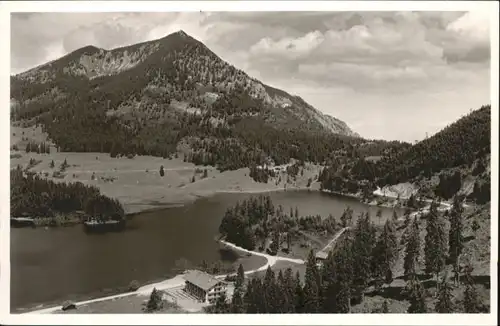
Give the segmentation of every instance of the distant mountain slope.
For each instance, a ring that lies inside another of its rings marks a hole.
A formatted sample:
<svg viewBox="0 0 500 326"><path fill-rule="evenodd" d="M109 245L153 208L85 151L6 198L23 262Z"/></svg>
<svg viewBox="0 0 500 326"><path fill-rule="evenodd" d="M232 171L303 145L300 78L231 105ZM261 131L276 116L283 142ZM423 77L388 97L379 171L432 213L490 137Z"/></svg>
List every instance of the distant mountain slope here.
<svg viewBox="0 0 500 326"><path fill-rule="evenodd" d="M448 199L458 192L470 196L481 203L489 201L490 176L489 172L491 147L490 141L491 133L491 105L486 105L461 118L434 135L414 145L404 144L397 144L391 149L387 143L383 144L388 150L376 159L368 159L356 154L353 159L343 164L334 162L320 174L320 178L323 188L338 191L356 192L367 185L372 188L408 182L421 181L426 184L425 188L435 195Z"/></svg>
<svg viewBox="0 0 500 326"><path fill-rule="evenodd" d="M386 182L391 183L404 182L419 175L430 177L433 173L437 173L444 169L463 166L471 166L478 159L482 159L491 153L490 141L491 135L491 105L486 105L474 111L448 126L436 134L393 156L387 157L378 162L380 171L385 174Z"/></svg>
<svg viewBox="0 0 500 326"><path fill-rule="evenodd" d="M286 161L293 157L305 160L322 161L332 152L344 146L346 138L355 142L363 141L344 122L322 113L298 97L264 84L222 60L199 41L181 31L157 40L106 51L89 45L59 59L11 77L11 115L14 120L30 121L42 124L45 130L62 151L94 151L109 152L113 155L122 154L148 154L160 156L169 156L180 150L191 160L206 164L214 164L232 169L270 159L277 163Z"/></svg>

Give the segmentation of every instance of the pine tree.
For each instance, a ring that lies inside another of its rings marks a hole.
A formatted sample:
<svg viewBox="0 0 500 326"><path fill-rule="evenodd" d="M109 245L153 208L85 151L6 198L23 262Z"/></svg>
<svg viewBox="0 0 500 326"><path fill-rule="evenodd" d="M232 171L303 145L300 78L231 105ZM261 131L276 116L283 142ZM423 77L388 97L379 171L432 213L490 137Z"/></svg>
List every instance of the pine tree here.
<svg viewBox="0 0 500 326"><path fill-rule="evenodd" d="M243 286L245 278L244 270L242 264L240 264L238 268L237 273L235 284L235 288L240 288L240 290Z"/></svg>
<svg viewBox="0 0 500 326"><path fill-rule="evenodd" d="M354 237L352 245L352 252L353 264L357 267L353 269L353 284L355 293L362 298L365 290L372 275L372 256L376 241L375 228L371 222L369 214L367 213L358 218L354 232L353 230Z"/></svg>
<svg viewBox="0 0 500 326"><path fill-rule="evenodd" d="M249 313L257 313L257 308L256 303L254 299L255 295L254 294L254 288L256 283L256 279L252 279L248 284L246 288L246 290L243 297L243 303L246 308L246 312Z"/></svg>
<svg viewBox="0 0 500 326"><path fill-rule="evenodd" d="M287 251L290 252L291 248L291 243L292 237L290 232L287 232L286 235L287 247Z"/></svg>
<svg viewBox="0 0 500 326"><path fill-rule="evenodd" d="M233 313L243 313L245 312L244 301L242 295L242 290L236 287L233 293L230 308L230 312Z"/></svg>
<svg viewBox="0 0 500 326"><path fill-rule="evenodd" d="M372 265L377 287L381 286L384 282L388 284L392 282L393 277L392 272L392 268L394 263L397 259L398 254L397 239L395 227L391 220L387 220L382 233L379 238L374 250Z"/></svg>
<svg viewBox="0 0 500 326"><path fill-rule="evenodd" d="M349 207L347 207L344 211L340 219L342 224L343 229L344 228L350 225L352 220L352 216L353 212L351 208Z"/></svg>
<svg viewBox="0 0 500 326"><path fill-rule="evenodd" d="M448 282L446 280L446 275L442 280L441 284L439 288L438 296L438 300L436 304L436 312L441 313L452 313L453 311L452 296L452 289Z"/></svg>
<svg viewBox="0 0 500 326"><path fill-rule="evenodd" d="M386 300L384 300L382 307L382 313L390 313L389 308L388 301Z"/></svg>
<svg viewBox="0 0 500 326"><path fill-rule="evenodd" d="M294 282L294 309L296 313L305 313L305 296L303 288L301 284L299 272L297 270Z"/></svg>
<svg viewBox="0 0 500 326"><path fill-rule="evenodd" d="M263 285L264 297L263 295L264 303L264 313L272 313L276 312L278 297L279 294L275 292L275 283L276 285L275 275L270 266L268 266L264 279Z"/></svg>
<svg viewBox="0 0 500 326"><path fill-rule="evenodd" d="M376 216L378 219L380 224L381 222L382 215L382 211L380 208L377 210Z"/></svg>
<svg viewBox="0 0 500 326"><path fill-rule="evenodd" d="M481 306L478 295L477 291L474 285L470 284L469 283L466 287L464 294L464 299L463 304L465 313L477 313L481 312Z"/></svg>
<svg viewBox="0 0 500 326"><path fill-rule="evenodd" d="M162 308L162 297L159 291L155 288L154 288L150 295L150 297L147 303L146 307L146 311L148 312L152 312L158 310Z"/></svg>
<svg viewBox="0 0 500 326"><path fill-rule="evenodd" d="M427 309L425 301L425 290L421 283L416 280L412 280L410 286L410 296L409 300L410 302L410 306L408 309L408 313L426 313Z"/></svg>
<svg viewBox="0 0 500 326"><path fill-rule="evenodd" d="M272 242L269 249L270 249L271 253L271 254L275 255L278 253L279 249L279 241L280 235L278 231L276 231L273 233L273 237Z"/></svg>
<svg viewBox="0 0 500 326"><path fill-rule="evenodd" d="M458 285L460 280L459 279L459 260L463 247L463 223L462 218L463 208L457 196L455 196L454 199L453 204L450 215L449 245L449 258L451 263L454 267L455 272L455 284Z"/></svg>
<svg viewBox="0 0 500 326"><path fill-rule="evenodd" d="M165 173L164 172L164 168L162 164L159 171L160 176L163 177Z"/></svg>
<svg viewBox="0 0 500 326"><path fill-rule="evenodd" d="M52 160L49 165L50 168L54 168L55 166L55 164L53 160Z"/></svg>
<svg viewBox="0 0 500 326"><path fill-rule="evenodd" d="M226 313L230 312L230 307L227 302L227 298L225 294L223 292L216 300L214 308L214 312L217 313Z"/></svg>
<svg viewBox="0 0 500 326"><path fill-rule="evenodd" d="M436 284L438 281L438 276L444 267L445 266L446 252L446 243L444 227L443 223L439 219L438 213L435 205L431 204L431 211L427 218L427 222L424 252L425 252L425 267L426 273L430 274L433 273L436 279Z"/></svg>
<svg viewBox="0 0 500 326"><path fill-rule="evenodd" d="M465 268L465 279L466 287L464 292L464 296L463 305L465 313L477 313L481 312L481 306L479 298L474 282L472 275L473 268L469 263Z"/></svg>
<svg viewBox="0 0 500 326"><path fill-rule="evenodd" d="M353 280L353 272L352 241L348 231L346 235L341 241L338 248L334 253L333 258L335 269L335 301L334 307L336 313L350 313L351 309L352 286Z"/></svg>
<svg viewBox="0 0 500 326"><path fill-rule="evenodd" d="M320 302L320 277L315 258L313 251L311 250L308 257L306 264L306 269L304 290L305 304L305 312L310 313L315 313L319 312Z"/></svg>
<svg viewBox="0 0 500 326"><path fill-rule="evenodd" d="M404 273L405 277L412 279L416 276L416 269L420 254L420 236L419 231L418 222L415 218L409 227L409 232L407 238L405 249L404 264Z"/></svg>
<svg viewBox="0 0 500 326"><path fill-rule="evenodd" d="M399 217L396 211L397 210L393 210L393 214L392 217L394 222L396 223L398 221Z"/></svg>
<svg viewBox="0 0 500 326"><path fill-rule="evenodd" d="M285 297L285 300L283 312L292 313L296 312L295 311L295 283L292 272L292 270L290 267L285 270L284 277L283 290L282 292Z"/></svg>
<svg viewBox="0 0 500 326"><path fill-rule="evenodd" d="M337 284L335 269L334 255L330 252L327 258L323 263L321 270L322 292L321 290L322 295L321 302L322 300L322 305L321 309L323 313L334 313L335 311Z"/></svg>

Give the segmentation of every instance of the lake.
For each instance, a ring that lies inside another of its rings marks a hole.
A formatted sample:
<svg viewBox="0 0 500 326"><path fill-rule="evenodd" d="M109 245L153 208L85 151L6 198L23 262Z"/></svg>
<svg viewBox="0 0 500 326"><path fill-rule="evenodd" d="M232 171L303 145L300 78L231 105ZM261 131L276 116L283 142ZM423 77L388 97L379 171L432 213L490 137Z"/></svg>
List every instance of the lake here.
<svg viewBox="0 0 500 326"><path fill-rule="evenodd" d="M224 254L215 240L220 222L226 209L237 201L259 194L219 194L211 197L199 199L185 206L141 213L134 216L128 224L126 231L119 233L97 234L85 234L82 226L45 229L41 228L11 229L11 310L51 303L61 303L65 300L83 300L90 297L104 295L119 287L127 287L132 280L147 282L159 280L175 276L180 260L184 259L193 264L198 264L205 260L209 262L235 259L235 256ZM355 199L317 192L299 191L269 192L275 206L282 205L285 212L289 212L290 207L298 207L300 215L319 214L326 218L331 212L338 220L347 206L353 208L355 218L362 212L369 210L375 223L382 223L392 216L392 208L382 208L383 216L381 220L375 217L378 207L365 205Z"/></svg>

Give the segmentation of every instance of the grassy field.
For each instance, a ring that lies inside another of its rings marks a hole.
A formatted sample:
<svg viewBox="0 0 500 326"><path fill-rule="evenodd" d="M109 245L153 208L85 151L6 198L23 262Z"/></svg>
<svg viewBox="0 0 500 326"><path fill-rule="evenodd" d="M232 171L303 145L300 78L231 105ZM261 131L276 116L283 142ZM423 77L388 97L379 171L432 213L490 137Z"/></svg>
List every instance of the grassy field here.
<svg viewBox="0 0 500 326"><path fill-rule="evenodd" d="M109 154L101 153L89 153L57 152L53 145L50 154L25 153L25 146L30 141L42 142L47 140L47 135L42 132L40 128L31 128L11 127L11 146L17 145L18 150L11 150L10 164L12 169L19 165L24 168L28 166L31 158L39 162L29 169L41 177L53 180L57 182L80 182L97 186L103 194L118 199L124 206L126 213L133 213L151 209L157 207L182 204L193 200L199 197L209 196L219 192L259 192L284 190L287 178L282 176L281 183L276 184L276 180L270 180L268 184L256 182L249 177L249 169L245 168L233 171L226 171L222 173L212 166L197 166L193 164L184 162L182 157L170 159L148 156L136 156L132 158L111 158ZM290 180L285 189L301 189L306 187L308 179L317 176L320 166L308 165L303 176L297 176L297 181ZM65 159L69 167L58 177L53 174L58 170ZM164 177L160 176L159 171L162 164L165 171ZM316 183L312 185L311 189L316 189L320 186ZM203 178L205 169L208 177ZM54 160L54 168L49 167Z"/></svg>

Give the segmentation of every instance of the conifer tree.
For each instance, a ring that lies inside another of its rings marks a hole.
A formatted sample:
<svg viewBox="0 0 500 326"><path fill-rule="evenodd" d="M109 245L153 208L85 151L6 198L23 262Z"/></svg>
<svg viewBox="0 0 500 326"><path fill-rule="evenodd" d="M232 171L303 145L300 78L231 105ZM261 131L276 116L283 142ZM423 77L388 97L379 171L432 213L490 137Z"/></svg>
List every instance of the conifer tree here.
<svg viewBox="0 0 500 326"><path fill-rule="evenodd" d="M159 171L160 176L163 177L165 173L164 172L164 168L162 164Z"/></svg>
<svg viewBox="0 0 500 326"><path fill-rule="evenodd" d="M405 249L404 264L404 273L405 277L412 279L415 277L417 264L420 256L420 238L419 231L418 222L416 218L414 218L413 221L409 227Z"/></svg>
<svg viewBox="0 0 500 326"><path fill-rule="evenodd" d="M405 211L404 218L405 216L403 224L404 228L406 228L410 225L412 220L411 217L411 211L408 209Z"/></svg>
<svg viewBox="0 0 500 326"><path fill-rule="evenodd" d="M148 301L146 305L146 311L148 312L152 312L158 310L162 308L162 298L160 292L155 288L154 288L151 293Z"/></svg>
<svg viewBox="0 0 500 326"><path fill-rule="evenodd" d="M249 313L257 313L257 309L256 302L254 299L255 296L254 291L255 286L256 282L256 279L252 279L247 286L243 298L243 303L246 308L246 312Z"/></svg>
<svg viewBox="0 0 500 326"><path fill-rule="evenodd" d="M308 257L306 264L305 283L304 288L305 310L308 313L315 313L319 312L320 302L320 277L315 258L313 251L311 250Z"/></svg>
<svg viewBox="0 0 500 326"><path fill-rule="evenodd" d="M238 270L237 271L237 275L235 283L235 288L242 288L244 283L245 277L244 270L242 264L239 264Z"/></svg>
<svg viewBox="0 0 500 326"><path fill-rule="evenodd" d="M461 254L463 247L463 223L462 218L463 208L457 196L455 196L450 214L449 246L449 257L451 264L453 264L455 272L455 284L458 285L459 281L459 258Z"/></svg>
<svg viewBox="0 0 500 326"><path fill-rule="evenodd" d="M54 168L55 166L55 164L53 160L52 160L49 165L50 168Z"/></svg>
<svg viewBox="0 0 500 326"><path fill-rule="evenodd" d="M397 222L399 218L398 214L397 214L396 210L393 210L393 214L392 217L394 222Z"/></svg>
<svg viewBox="0 0 500 326"><path fill-rule="evenodd" d="M295 312L295 281L293 277L292 270L290 267L285 270L284 277L283 291L285 298L285 302L283 311L286 312L291 313Z"/></svg>
<svg viewBox="0 0 500 326"><path fill-rule="evenodd" d="M365 290L372 275L372 258L373 252L376 242L375 228L371 222L369 214L367 213L361 215L358 219L355 228L353 232L354 236L352 246L352 252L353 264L357 267L353 269L353 285L356 294L362 297Z"/></svg>
<svg viewBox="0 0 500 326"><path fill-rule="evenodd" d="M382 210L379 208L376 213L376 217L378 218L380 224L381 222L382 214Z"/></svg>
<svg viewBox="0 0 500 326"><path fill-rule="evenodd" d="M335 286L336 290L335 295L335 313L350 313L351 309L352 286L353 280L353 271L352 246L352 240L348 231L345 238L343 238L333 256L335 271Z"/></svg>
<svg viewBox="0 0 500 326"><path fill-rule="evenodd" d="M425 237L425 245L424 249L425 255L425 271L429 274L433 273L436 276L436 285L438 281L438 276L445 266L446 254L446 243L444 227L443 223L439 219L437 208L434 204L431 204L431 210L427 218L427 233Z"/></svg>
<svg viewBox="0 0 500 326"><path fill-rule="evenodd" d="M436 304L436 312L441 313L452 313L453 311L452 294L452 289L450 285L446 280L446 275L442 280L441 284L439 288L438 296L438 300Z"/></svg>
<svg viewBox="0 0 500 326"><path fill-rule="evenodd" d="M465 281L466 287L464 293L463 306L465 313L477 313L481 312L481 305L477 291L474 282L472 275L473 268L469 263L465 268Z"/></svg>
<svg viewBox="0 0 500 326"><path fill-rule="evenodd" d="M342 224L342 226L343 228L347 227L351 224L353 211L352 210L350 207L347 207L344 211L340 219Z"/></svg>
<svg viewBox="0 0 500 326"><path fill-rule="evenodd" d="M302 313L306 312L305 309L305 297L303 288L301 284L299 271L297 271L294 282L294 309L296 313Z"/></svg>
<svg viewBox="0 0 500 326"><path fill-rule="evenodd" d="M425 290L421 283L417 280L412 280L410 284L410 297L409 299L410 303L410 307L408 309L408 313L426 313L427 309L425 301Z"/></svg>
<svg viewBox="0 0 500 326"><path fill-rule="evenodd" d="M382 233L379 238L375 247L372 263L374 275L377 287L384 283L391 283L393 278L392 271L393 264L397 259L398 254L397 239L395 227L391 220L387 220Z"/></svg>
<svg viewBox="0 0 500 326"><path fill-rule="evenodd" d="M265 302L264 311L267 313L275 313L277 309L278 299L279 293L276 292L276 282L275 275L270 266L268 266L264 279L263 285L263 289Z"/></svg>
<svg viewBox="0 0 500 326"><path fill-rule="evenodd" d="M227 302L227 298L225 294L223 292L216 300L214 310L215 313L226 313L230 312L230 307L228 303Z"/></svg>
<svg viewBox="0 0 500 326"><path fill-rule="evenodd" d="M382 313L388 313L390 312L389 309L388 301L386 300L384 300L382 307Z"/></svg>
<svg viewBox="0 0 500 326"><path fill-rule="evenodd" d="M242 291L239 289L235 289L233 293L230 308L230 312L233 313L243 313L245 312L244 301L242 295Z"/></svg>
<svg viewBox="0 0 500 326"><path fill-rule="evenodd" d="M279 242L280 238L279 231L275 231L273 234L273 237L272 242L269 249L270 249L271 253L271 254L275 255L278 253L279 249Z"/></svg>
<svg viewBox="0 0 500 326"><path fill-rule="evenodd" d="M321 305L322 303L321 310L324 313L335 313L335 308L337 287L336 276L334 265L334 257L331 251L327 258L324 262L321 269L322 292Z"/></svg>

